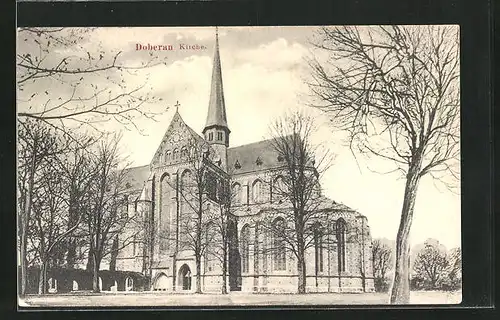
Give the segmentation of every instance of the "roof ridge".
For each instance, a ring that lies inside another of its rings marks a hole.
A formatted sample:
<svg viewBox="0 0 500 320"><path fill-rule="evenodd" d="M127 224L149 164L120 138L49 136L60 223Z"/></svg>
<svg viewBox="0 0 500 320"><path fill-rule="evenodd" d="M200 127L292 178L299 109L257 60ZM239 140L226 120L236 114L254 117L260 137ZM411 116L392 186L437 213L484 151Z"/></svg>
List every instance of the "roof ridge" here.
<svg viewBox="0 0 500 320"><path fill-rule="evenodd" d="M229 147L228 149L233 149L247 146L251 145L256 144L267 142L268 142L274 139L275 138L271 138L262 140L258 141L252 142L249 143L236 146Z"/></svg>

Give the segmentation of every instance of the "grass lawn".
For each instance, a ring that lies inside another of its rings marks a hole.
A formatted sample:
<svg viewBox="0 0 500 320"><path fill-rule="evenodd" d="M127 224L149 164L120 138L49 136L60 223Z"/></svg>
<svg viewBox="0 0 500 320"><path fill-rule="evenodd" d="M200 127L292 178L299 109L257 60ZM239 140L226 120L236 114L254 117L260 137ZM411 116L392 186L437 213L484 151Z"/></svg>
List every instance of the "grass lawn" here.
<svg viewBox="0 0 500 320"><path fill-rule="evenodd" d="M27 296L24 300L19 299L19 305L27 307L112 307L116 306L131 307L140 306L144 307L161 306L169 307L186 306L207 306L211 307L224 306L246 306L301 305L383 305L388 304L389 295L382 293L366 293L348 294L330 293L297 295L299 294L256 294L235 292L227 295L213 294L170 294L155 292L111 293L69 295L65 294L52 294L40 296L34 295ZM410 304L458 304L461 300L461 292L419 291L411 293Z"/></svg>

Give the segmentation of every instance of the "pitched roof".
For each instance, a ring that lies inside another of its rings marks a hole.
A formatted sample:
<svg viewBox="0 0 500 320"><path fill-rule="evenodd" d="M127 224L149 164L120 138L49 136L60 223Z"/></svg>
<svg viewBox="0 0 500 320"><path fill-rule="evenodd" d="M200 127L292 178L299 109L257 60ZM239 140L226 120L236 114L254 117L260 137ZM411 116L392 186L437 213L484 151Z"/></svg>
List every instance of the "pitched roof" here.
<svg viewBox="0 0 500 320"><path fill-rule="evenodd" d="M184 120L177 109L172 118L168 127L167 128L161 141L165 141L168 138L169 132L170 134L175 123L180 123L186 128L188 132L198 143L203 142L204 142L204 138L189 126ZM162 143L160 143L152 159L156 159L161 156L160 154L162 150Z"/></svg>
<svg viewBox="0 0 500 320"><path fill-rule="evenodd" d="M150 175L150 168L148 164L143 166L135 167L125 169L125 177L126 191L129 192L138 191L142 189L145 183L148 179Z"/></svg>
<svg viewBox="0 0 500 320"><path fill-rule="evenodd" d="M271 144L272 139L269 139L245 145L234 147L228 149L228 166L229 170L237 174L280 167L280 166L285 165L278 160L278 154ZM239 163L239 168L234 166Z"/></svg>
<svg viewBox="0 0 500 320"><path fill-rule="evenodd" d="M210 96L207 118L206 121L205 129L209 127L214 126L228 127L227 122L225 105L223 89L222 72L220 59L218 38L218 34L216 32L216 38L213 65Z"/></svg>

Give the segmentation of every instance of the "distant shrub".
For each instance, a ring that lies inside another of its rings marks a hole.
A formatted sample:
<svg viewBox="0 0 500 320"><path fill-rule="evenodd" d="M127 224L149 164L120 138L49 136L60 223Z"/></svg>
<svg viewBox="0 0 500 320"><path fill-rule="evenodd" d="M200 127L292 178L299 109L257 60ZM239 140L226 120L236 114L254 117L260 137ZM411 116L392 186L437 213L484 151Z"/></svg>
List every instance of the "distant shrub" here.
<svg viewBox="0 0 500 320"><path fill-rule="evenodd" d="M383 278L375 278L374 281L375 292L388 292L389 290L390 284L390 280L386 278L382 279Z"/></svg>

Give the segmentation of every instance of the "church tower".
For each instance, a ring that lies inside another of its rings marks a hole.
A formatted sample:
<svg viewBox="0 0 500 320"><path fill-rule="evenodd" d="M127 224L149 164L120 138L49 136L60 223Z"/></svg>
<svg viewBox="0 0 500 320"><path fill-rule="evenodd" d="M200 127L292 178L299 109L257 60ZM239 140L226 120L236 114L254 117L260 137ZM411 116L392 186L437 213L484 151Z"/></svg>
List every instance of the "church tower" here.
<svg viewBox="0 0 500 320"><path fill-rule="evenodd" d="M227 149L229 145L229 139L230 131L227 122L223 88L221 64L219 51L218 32L217 27L216 29L215 50L214 55L209 105L205 128L203 130L203 134L205 139L213 148L217 152L221 162L221 167L226 170L227 168Z"/></svg>

